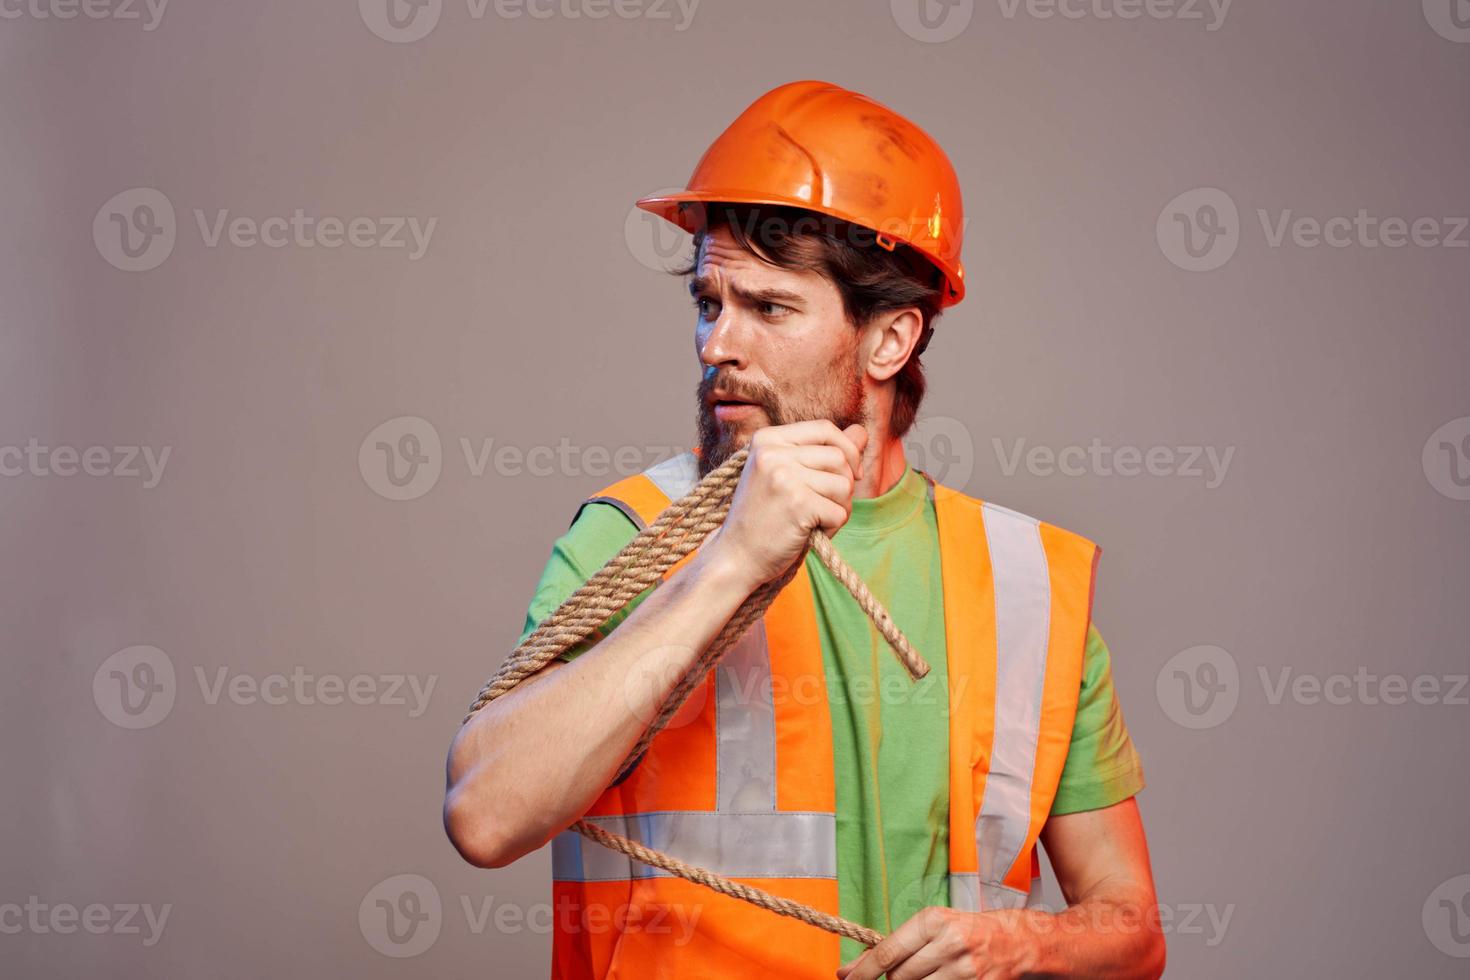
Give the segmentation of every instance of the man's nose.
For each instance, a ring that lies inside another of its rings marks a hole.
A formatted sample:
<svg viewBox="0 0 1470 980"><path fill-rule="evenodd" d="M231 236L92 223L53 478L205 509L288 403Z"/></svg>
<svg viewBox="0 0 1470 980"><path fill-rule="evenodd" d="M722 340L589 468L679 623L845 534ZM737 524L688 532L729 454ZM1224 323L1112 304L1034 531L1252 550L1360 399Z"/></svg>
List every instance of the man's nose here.
<svg viewBox="0 0 1470 980"><path fill-rule="evenodd" d="M746 344L736 311L725 305L713 324L705 327L703 342L699 349L700 360L706 365L714 367L729 365L742 369L747 367Z"/></svg>

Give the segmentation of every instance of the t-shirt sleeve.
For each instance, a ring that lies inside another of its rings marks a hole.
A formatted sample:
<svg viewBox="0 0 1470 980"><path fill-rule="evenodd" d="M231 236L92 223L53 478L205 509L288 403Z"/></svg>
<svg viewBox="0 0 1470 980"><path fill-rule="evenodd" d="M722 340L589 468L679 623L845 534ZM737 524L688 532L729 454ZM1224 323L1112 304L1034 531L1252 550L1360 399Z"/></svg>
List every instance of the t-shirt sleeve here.
<svg viewBox="0 0 1470 980"><path fill-rule="evenodd" d="M531 634L539 623L552 613L578 588L631 540L639 531L633 521L616 506L602 502L592 502L582 507L568 530L555 543L529 606L518 646ZM592 647L618 624L651 592L652 587L634 599L585 640L557 656L560 660L569 661ZM634 772L631 768L613 786L625 780Z"/></svg>
<svg viewBox="0 0 1470 980"><path fill-rule="evenodd" d="M1125 724L1112 679L1110 652L1095 626L1090 624L1086 639L1082 683L1077 713L1068 754L1051 812L1056 815L1099 809L1117 804L1137 794L1145 785L1142 764Z"/></svg>
<svg viewBox="0 0 1470 980"><path fill-rule="evenodd" d="M631 540L638 530L633 521L616 506L603 502L592 502L582 508L568 531L556 540L528 608L522 633L516 645L523 643L539 623L552 613L578 588ZM648 593L646 592L616 614L589 638L558 656L569 661L589 649L626 617Z"/></svg>

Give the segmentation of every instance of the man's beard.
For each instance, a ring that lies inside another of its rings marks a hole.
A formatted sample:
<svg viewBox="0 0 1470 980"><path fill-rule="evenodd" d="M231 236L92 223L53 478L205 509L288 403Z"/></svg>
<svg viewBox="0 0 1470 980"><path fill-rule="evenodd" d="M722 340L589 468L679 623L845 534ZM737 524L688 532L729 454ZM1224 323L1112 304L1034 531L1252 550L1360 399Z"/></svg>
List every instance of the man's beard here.
<svg viewBox="0 0 1470 980"><path fill-rule="evenodd" d="M835 359L828 376L838 379L836 389L822 393L817 401L799 402L794 399L782 400L770 385L756 386L736 380L727 372L707 371L697 387L697 424L699 439L698 473L702 477L726 461L733 453L747 445L753 430L745 434L736 426L723 424L714 416L714 407L706 398L717 388L737 398L748 401L760 407L772 426L816 419L830 419L840 430L858 422L868 427L870 419L854 345L852 351Z"/></svg>

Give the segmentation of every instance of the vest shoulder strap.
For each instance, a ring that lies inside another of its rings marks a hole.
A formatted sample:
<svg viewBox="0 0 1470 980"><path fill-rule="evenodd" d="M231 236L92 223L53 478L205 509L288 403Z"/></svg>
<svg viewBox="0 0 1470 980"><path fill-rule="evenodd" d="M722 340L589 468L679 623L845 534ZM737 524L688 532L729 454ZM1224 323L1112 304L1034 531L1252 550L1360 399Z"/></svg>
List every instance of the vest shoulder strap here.
<svg viewBox="0 0 1470 980"><path fill-rule="evenodd" d="M582 502L573 520L580 515L582 507L594 502L608 503L621 509L640 530L644 529L673 501L685 495L698 483L699 477L696 455L691 451L686 451L661 462L643 471L612 483Z"/></svg>

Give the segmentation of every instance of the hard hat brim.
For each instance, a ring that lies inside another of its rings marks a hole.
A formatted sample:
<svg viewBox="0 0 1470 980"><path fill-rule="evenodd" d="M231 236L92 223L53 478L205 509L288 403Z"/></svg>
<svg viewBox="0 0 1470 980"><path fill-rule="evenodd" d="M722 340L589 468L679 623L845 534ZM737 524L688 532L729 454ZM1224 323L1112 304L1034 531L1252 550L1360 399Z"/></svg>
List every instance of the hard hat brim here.
<svg viewBox="0 0 1470 980"><path fill-rule="evenodd" d="M873 230L867 222L840 209L826 206L815 206L809 201L794 197L766 194L753 194L745 191L712 189L656 195L636 200L636 207L666 220L690 234L697 232L704 222L704 209L688 206L716 203L780 206L799 208ZM931 251L902 234L884 233L885 237L916 249L923 254L943 272L946 282L941 307L947 307L961 302L965 293L962 269L952 268Z"/></svg>

